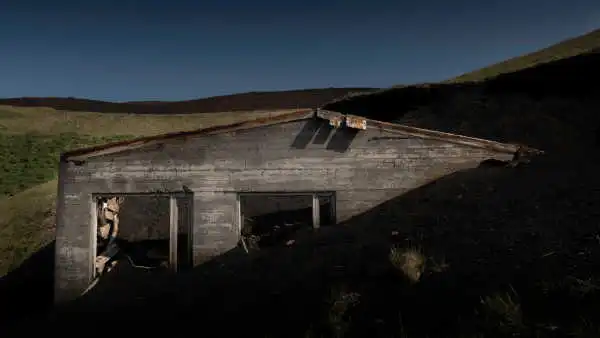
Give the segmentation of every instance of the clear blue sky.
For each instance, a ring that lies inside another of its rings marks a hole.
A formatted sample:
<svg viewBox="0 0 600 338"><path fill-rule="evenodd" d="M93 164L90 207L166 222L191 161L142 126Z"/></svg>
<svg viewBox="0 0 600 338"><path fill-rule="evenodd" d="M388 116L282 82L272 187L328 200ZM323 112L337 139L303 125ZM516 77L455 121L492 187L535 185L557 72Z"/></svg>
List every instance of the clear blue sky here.
<svg viewBox="0 0 600 338"><path fill-rule="evenodd" d="M0 0L0 97L35 96L68 96L117 101L138 100L178 100L249 91L297 89L301 88L367 86L379 87L441 80L546 46L566 38L579 35L600 27L600 0L423 0L411 2L395 0L306 0L302 1L202 0L140 1L124 0L78 1L56 0Z"/></svg>

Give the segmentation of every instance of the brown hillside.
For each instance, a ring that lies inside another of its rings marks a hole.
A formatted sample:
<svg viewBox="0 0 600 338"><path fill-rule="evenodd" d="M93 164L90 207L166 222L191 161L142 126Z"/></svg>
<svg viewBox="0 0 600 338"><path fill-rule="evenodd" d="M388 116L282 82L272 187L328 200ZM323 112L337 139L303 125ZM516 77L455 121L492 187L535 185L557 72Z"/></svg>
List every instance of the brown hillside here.
<svg viewBox="0 0 600 338"><path fill-rule="evenodd" d="M285 109L318 107L336 98L344 96L349 93L370 91L374 88L325 88L323 89L313 89L271 92L253 92L212 97L194 100L169 102L160 101L127 102L119 103L75 98L37 97L10 98L0 99L0 105L6 105L28 107L47 107L59 110L113 113L165 114L203 113L279 109Z"/></svg>

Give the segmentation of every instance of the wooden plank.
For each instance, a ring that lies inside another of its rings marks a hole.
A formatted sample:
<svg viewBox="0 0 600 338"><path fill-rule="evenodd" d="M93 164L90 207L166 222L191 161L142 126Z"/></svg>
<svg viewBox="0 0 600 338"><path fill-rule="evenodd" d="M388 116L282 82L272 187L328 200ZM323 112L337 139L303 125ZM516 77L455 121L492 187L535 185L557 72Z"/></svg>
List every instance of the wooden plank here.
<svg viewBox="0 0 600 338"><path fill-rule="evenodd" d="M177 199L171 195L170 200L170 205L169 207L170 211L169 238L170 242L169 249L169 265L171 269L176 273L178 269L178 249L177 244L178 236L178 216Z"/></svg>
<svg viewBox="0 0 600 338"><path fill-rule="evenodd" d="M89 267L90 271L89 274L90 278L89 283L96 277L96 271L95 260L97 252L97 238L98 218L96 204L96 198L90 194L90 239L89 262Z"/></svg>
<svg viewBox="0 0 600 338"><path fill-rule="evenodd" d="M178 244L177 242L178 250L178 270L190 268L192 255L192 249L193 241L192 243L193 227L193 214L192 205L193 201L192 196L190 193L183 195L172 195L177 197L178 221ZM185 242L181 242L183 238Z"/></svg>
<svg viewBox="0 0 600 338"><path fill-rule="evenodd" d="M320 209L319 196L317 193L313 193L315 194L312 194L312 216L313 228L317 230L320 226Z"/></svg>
<svg viewBox="0 0 600 338"><path fill-rule="evenodd" d="M238 235L241 235L243 226L243 221L244 217L242 207L241 199L241 195L240 194L236 194L236 203L235 210L236 220L235 218L236 224L236 229L238 233Z"/></svg>
<svg viewBox="0 0 600 338"><path fill-rule="evenodd" d="M337 194L335 193L330 196L330 215L333 224L337 224L337 206L336 208L337 202Z"/></svg>

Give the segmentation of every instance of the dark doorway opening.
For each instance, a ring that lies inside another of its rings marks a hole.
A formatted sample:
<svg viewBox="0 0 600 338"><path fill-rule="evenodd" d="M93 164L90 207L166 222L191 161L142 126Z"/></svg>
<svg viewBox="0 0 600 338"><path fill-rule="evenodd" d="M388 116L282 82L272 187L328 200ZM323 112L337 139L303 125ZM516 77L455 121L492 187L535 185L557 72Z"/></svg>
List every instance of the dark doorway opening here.
<svg viewBox="0 0 600 338"><path fill-rule="evenodd" d="M241 237L241 244L247 251L276 246L289 245L299 235L321 227L335 224L335 194L331 192L322 192L314 193L244 193L239 195L239 217Z"/></svg>
<svg viewBox="0 0 600 338"><path fill-rule="evenodd" d="M191 194L172 195L166 194L121 194L117 195L95 195L92 204L93 251L95 255L92 265L94 277L90 287L102 288L102 284L133 284L138 287L151 275L153 279L158 274L166 274L191 267L191 254L192 198Z"/></svg>

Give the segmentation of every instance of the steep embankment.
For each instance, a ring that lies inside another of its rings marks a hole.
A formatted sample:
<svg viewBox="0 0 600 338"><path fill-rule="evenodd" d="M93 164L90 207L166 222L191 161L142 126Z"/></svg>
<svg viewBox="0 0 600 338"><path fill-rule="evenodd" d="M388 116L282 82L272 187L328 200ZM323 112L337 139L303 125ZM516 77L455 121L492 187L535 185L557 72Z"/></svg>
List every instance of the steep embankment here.
<svg viewBox="0 0 600 338"><path fill-rule="evenodd" d="M600 122L600 117L596 112L600 102L600 85L595 81L588 81L589 75L600 73L600 54L598 49L588 53L539 65L516 72L503 74L479 83L436 84L420 85L389 89L370 94L356 95L329 103L323 108L332 110L368 116L381 120L397 122L410 125L508 142L522 143L548 150L572 150L593 145Z"/></svg>
<svg viewBox="0 0 600 338"><path fill-rule="evenodd" d="M575 37L534 52L528 54L503 61L459 76L446 81L449 83L454 83L476 81L481 81L503 74L516 72L525 69L535 67L541 64L568 58L589 52L600 48L600 28L581 36Z"/></svg>

